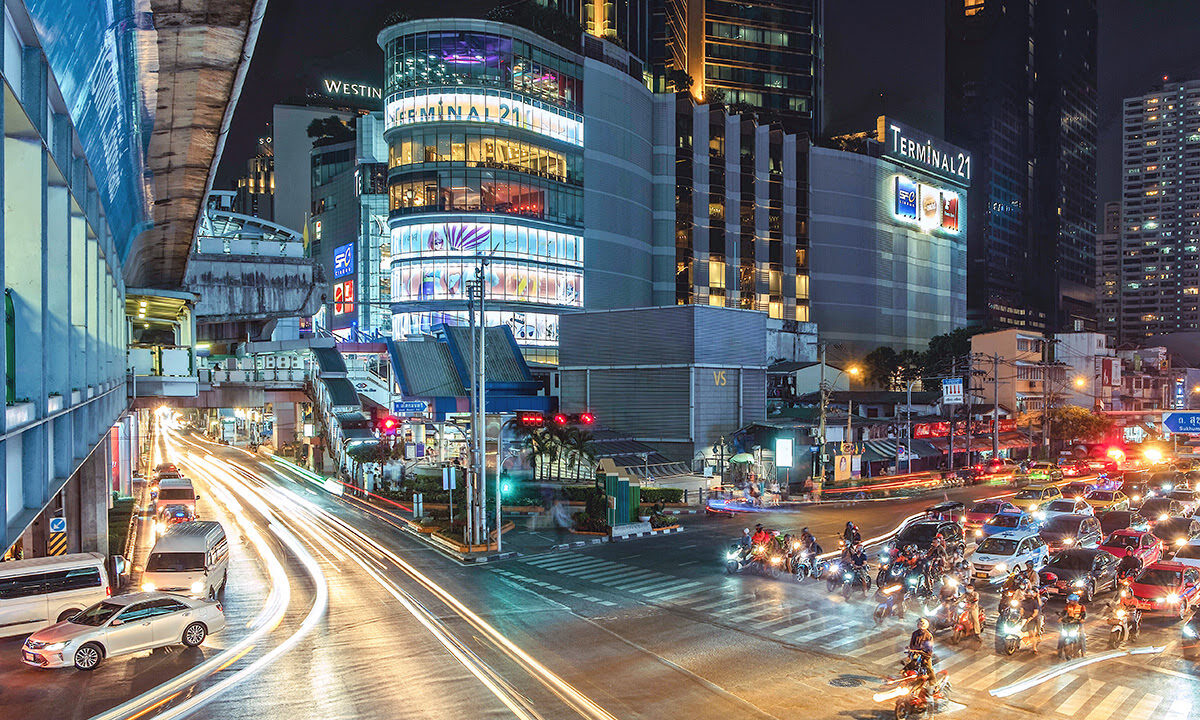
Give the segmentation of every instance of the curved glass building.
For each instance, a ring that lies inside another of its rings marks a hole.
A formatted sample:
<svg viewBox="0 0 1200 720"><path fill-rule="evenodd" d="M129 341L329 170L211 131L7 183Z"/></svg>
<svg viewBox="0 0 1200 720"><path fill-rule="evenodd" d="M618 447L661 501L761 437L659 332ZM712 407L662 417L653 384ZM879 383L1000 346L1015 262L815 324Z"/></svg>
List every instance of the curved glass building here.
<svg viewBox="0 0 1200 720"><path fill-rule="evenodd" d="M490 259L485 273L490 325L507 323L530 359L555 360L558 334L557 314L584 307L583 61L577 55L523 29L486 20L418 20L389 26L377 38L385 54L385 139L388 146L389 223L391 238L393 334L396 338L428 332L433 325L466 323L466 282L474 279L482 257Z"/></svg>

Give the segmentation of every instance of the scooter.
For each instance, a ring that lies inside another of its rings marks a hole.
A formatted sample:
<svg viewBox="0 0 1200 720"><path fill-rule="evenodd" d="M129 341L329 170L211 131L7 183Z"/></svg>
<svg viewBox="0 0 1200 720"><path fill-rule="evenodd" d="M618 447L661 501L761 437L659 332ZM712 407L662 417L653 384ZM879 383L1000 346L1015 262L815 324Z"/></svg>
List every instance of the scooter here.
<svg viewBox="0 0 1200 720"><path fill-rule="evenodd" d="M949 639L950 643L955 645L968 638L974 638L982 644L982 635L975 632L972 620L972 608L965 600L959 602L957 615L952 634ZM986 624L986 616L980 611L979 616L981 630Z"/></svg>
<svg viewBox="0 0 1200 720"><path fill-rule="evenodd" d="M750 553L748 548L740 544L736 543L731 545L726 557L726 570L728 574L735 574L741 572L748 565L752 562Z"/></svg>
<svg viewBox="0 0 1200 720"><path fill-rule="evenodd" d="M1062 619L1057 655L1061 659L1071 659L1084 656L1084 640L1082 623L1063 617L1059 614Z"/></svg>
<svg viewBox="0 0 1200 720"><path fill-rule="evenodd" d="M861 597L866 597L872 583L869 568L869 566L865 566L861 569L849 568L843 571L842 595L844 599L848 601L852 592L856 588L860 590Z"/></svg>
<svg viewBox="0 0 1200 720"><path fill-rule="evenodd" d="M902 676L895 678L885 678L884 685L885 689L875 694L873 699L877 702L885 702L895 699L894 716L897 720L905 720L922 716L930 716L947 708L951 700L952 687L947 671L938 671L931 682L926 683L923 678L920 657L909 650L902 668Z"/></svg>
<svg viewBox="0 0 1200 720"><path fill-rule="evenodd" d="M997 651L1009 656L1014 655L1026 642L1032 648L1037 639L1036 634L1036 628L1032 630L1025 630L1025 619L1021 617L1019 603L1014 600L1001 610L996 629L996 641Z"/></svg>
<svg viewBox="0 0 1200 720"><path fill-rule="evenodd" d="M1115 649L1129 641L1138 638L1141 615L1140 611L1135 609L1130 611L1118 606L1108 618L1110 628L1109 639L1109 647Z"/></svg>
<svg viewBox="0 0 1200 720"><path fill-rule="evenodd" d="M898 619L903 620L906 609L906 605L910 598L910 594L903 581L881 586L877 586L875 597L877 604L873 614L874 621L877 626L882 624L888 617L893 615Z"/></svg>

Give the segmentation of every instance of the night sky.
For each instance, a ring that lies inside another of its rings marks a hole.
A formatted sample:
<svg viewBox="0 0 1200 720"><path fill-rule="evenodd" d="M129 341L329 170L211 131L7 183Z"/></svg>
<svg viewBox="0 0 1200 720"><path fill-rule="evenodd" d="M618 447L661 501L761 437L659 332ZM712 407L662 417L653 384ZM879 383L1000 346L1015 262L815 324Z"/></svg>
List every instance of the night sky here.
<svg viewBox="0 0 1200 720"><path fill-rule="evenodd" d="M940 134L943 121L944 20L942 2L930 0L826 0L826 131L832 134L870 129L880 113ZM231 188L259 136L265 132L273 104L318 88L323 77L381 85L383 55L374 40L386 17L397 9L415 16L428 16L432 2L381 3L375 0L270 0L254 57L234 119L217 179L217 188ZM1123 97L1144 93L1165 74L1178 79L1200 78L1200 3L1195 0L1099 0L1100 16L1099 57L1100 136L1098 213L1106 201L1120 197L1120 110ZM493 0L461 0L439 14L471 16L494 4Z"/></svg>

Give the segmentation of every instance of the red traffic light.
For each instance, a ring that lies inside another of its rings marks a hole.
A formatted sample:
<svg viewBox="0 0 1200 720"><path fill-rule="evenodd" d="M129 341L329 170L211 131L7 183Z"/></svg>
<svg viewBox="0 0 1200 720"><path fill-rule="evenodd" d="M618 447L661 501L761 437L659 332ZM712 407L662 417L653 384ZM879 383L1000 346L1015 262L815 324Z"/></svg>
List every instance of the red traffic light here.
<svg viewBox="0 0 1200 720"><path fill-rule="evenodd" d="M528 427L540 427L544 425L545 419L541 413L531 412L520 412L518 415L518 421L520 425Z"/></svg>
<svg viewBox="0 0 1200 720"><path fill-rule="evenodd" d="M561 413L558 413L553 416L553 422L558 425L563 426L567 424L569 420L567 416Z"/></svg>
<svg viewBox="0 0 1200 720"><path fill-rule="evenodd" d="M586 425L594 424L595 420L595 416L588 412L579 414L578 419L579 423Z"/></svg>
<svg viewBox="0 0 1200 720"><path fill-rule="evenodd" d="M386 435L394 435L401 422L396 417L388 415L381 419L379 423L380 432Z"/></svg>

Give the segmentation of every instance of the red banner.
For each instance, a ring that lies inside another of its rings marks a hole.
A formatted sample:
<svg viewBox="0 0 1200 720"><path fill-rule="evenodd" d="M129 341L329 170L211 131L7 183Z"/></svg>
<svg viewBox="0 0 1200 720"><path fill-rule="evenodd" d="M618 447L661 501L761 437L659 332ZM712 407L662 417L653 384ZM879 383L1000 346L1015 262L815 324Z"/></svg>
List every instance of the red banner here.
<svg viewBox="0 0 1200 720"><path fill-rule="evenodd" d="M933 423L918 423L913 425L913 437L919 439L948 438L950 434L950 422L935 422ZM993 433L993 424L991 420L974 421L971 425L972 435L987 435ZM1000 419L999 424L999 432L1011 432L1016 430L1015 419ZM958 421L955 425L955 432L956 436L966 435L966 423Z"/></svg>

